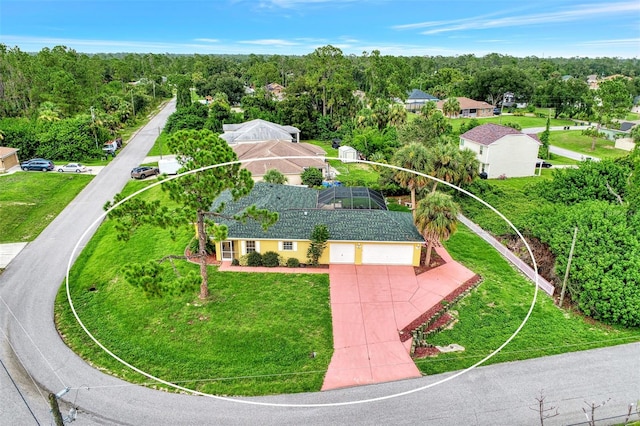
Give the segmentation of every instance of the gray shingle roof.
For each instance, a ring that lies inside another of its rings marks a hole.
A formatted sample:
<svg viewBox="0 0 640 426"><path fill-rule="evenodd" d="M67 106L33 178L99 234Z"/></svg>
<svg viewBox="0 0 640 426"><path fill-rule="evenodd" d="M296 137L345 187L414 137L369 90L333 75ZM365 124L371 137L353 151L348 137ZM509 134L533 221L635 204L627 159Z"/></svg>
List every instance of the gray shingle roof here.
<svg viewBox="0 0 640 426"><path fill-rule="evenodd" d="M261 119L256 119L244 123L236 124L223 124L223 134L219 136L229 143L250 142L276 140L293 141L293 136L291 135L300 133L300 130L292 126L284 126Z"/></svg>
<svg viewBox="0 0 640 426"><path fill-rule="evenodd" d="M417 89L413 89L410 93L407 99L408 100L431 100L436 101L439 99L434 96L426 93L421 90Z"/></svg>
<svg viewBox="0 0 640 426"><path fill-rule="evenodd" d="M232 203L228 192L222 194L212 208L217 208L221 202L226 202L222 214L228 217L238 213L251 205L255 205L259 208L265 208L279 213L279 220L266 232L262 230L260 223L250 219L243 223L225 218L216 218L216 222L227 225L229 238L251 239L308 240L316 224L325 224L329 230L330 240L347 241L423 242L423 239L413 224L412 214L385 210L351 209L328 210L316 208L318 191L314 189L283 185L268 184L258 182L248 196Z"/></svg>

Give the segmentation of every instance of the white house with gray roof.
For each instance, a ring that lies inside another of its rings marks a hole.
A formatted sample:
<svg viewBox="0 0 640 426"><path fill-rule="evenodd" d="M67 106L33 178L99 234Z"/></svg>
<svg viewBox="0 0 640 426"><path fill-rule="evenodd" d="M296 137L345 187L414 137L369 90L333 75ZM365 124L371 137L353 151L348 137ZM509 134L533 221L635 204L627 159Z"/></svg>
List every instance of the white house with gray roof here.
<svg viewBox="0 0 640 426"><path fill-rule="evenodd" d="M220 137L231 145L241 143L250 143L266 141L285 141L298 143L300 140L300 130L292 126L285 126L260 119L255 119L244 123L234 124L223 124L223 133Z"/></svg>
<svg viewBox="0 0 640 426"><path fill-rule="evenodd" d="M489 123L475 127L460 136L459 145L461 149L469 149L476 153L476 157L480 163L479 172L486 173L487 178L512 177L522 177L535 175L540 143L536 135L526 134L510 127Z"/></svg>

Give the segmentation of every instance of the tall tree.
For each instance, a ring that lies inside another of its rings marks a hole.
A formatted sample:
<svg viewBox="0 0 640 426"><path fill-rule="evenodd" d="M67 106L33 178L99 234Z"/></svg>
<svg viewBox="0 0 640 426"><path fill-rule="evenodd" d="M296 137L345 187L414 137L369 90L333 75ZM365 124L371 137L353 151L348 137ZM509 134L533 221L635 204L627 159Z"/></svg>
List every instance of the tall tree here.
<svg viewBox="0 0 640 426"><path fill-rule="evenodd" d="M444 114L450 118L453 116L457 116L460 112L460 104L457 98L453 97L449 97L451 98L447 98L443 104L443 106L442 110Z"/></svg>
<svg viewBox="0 0 640 426"><path fill-rule="evenodd" d="M212 211L213 203L223 191L230 190L231 197L235 200L249 193L253 186L253 181L249 172L238 164L212 168L171 180L162 185L163 190L167 191L170 199L176 202L180 207L172 210L160 205L158 201L150 203L139 200L130 200L111 213L113 217L119 218L118 230L121 237L126 239L140 224L149 223L169 228L191 225L195 218L198 240L198 252L201 280L199 299L206 299L209 294L206 243L210 235L216 241L221 241L227 238L227 228L210 222L207 218L214 218L220 216L224 203L219 208ZM237 160L236 154L224 140L208 130L181 130L170 136L168 144L170 151L175 153L182 167L181 172L196 170L208 166ZM251 218L261 221L265 228L277 221L277 214L253 206L245 210L243 216L234 218L240 220Z"/></svg>
<svg viewBox="0 0 640 426"><path fill-rule="evenodd" d="M407 169L423 173L428 173L429 161L429 153L426 147L419 143L413 143L404 146L397 151L392 160L393 165ZM409 189L411 196L411 207L414 220L416 219L416 192L426 186L430 179L412 172L400 170L393 170L392 175L393 180L403 187Z"/></svg>
<svg viewBox="0 0 640 426"><path fill-rule="evenodd" d="M427 243L426 265L430 265L431 255L434 244L448 239L457 229L457 216L459 212L459 206L455 203L450 195L439 192L434 192L429 194L419 201L416 211L415 223L418 230L422 235Z"/></svg>

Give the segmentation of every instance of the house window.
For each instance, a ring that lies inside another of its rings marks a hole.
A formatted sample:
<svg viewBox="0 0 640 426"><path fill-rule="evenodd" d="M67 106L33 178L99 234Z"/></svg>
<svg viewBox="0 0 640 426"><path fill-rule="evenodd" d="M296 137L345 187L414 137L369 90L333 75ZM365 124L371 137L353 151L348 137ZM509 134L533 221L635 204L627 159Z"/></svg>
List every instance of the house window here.
<svg viewBox="0 0 640 426"><path fill-rule="evenodd" d="M287 251L292 251L294 250L293 243L292 241L283 241L282 244L282 250Z"/></svg>
<svg viewBox="0 0 640 426"><path fill-rule="evenodd" d="M255 241L246 241L246 254L257 251L256 250L256 245Z"/></svg>
<svg viewBox="0 0 640 426"><path fill-rule="evenodd" d="M479 154L482 155L483 153L483 146L480 146L479 150Z"/></svg>
<svg viewBox="0 0 640 426"><path fill-rule="evenodd" d="M464 139L461 138L459 144L460 147L463 147L464 145Z"/></svg>
<svg viewBox="0 0 640 426"><path fill-rule="evenodd" d="M484 173L485 171L486 164L482 163L481 166L481 172Z"/></svg>

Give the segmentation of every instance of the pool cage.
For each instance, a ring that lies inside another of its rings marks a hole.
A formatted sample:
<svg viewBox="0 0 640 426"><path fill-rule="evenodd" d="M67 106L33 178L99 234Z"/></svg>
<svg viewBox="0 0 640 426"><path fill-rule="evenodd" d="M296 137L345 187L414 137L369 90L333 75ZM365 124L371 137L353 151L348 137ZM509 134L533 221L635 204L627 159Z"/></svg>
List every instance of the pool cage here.
<svg viewBox="0 0 640 426"><path fill-rule="evenodd" d="M321 209L358 209L381 210L387 210L386 203L384 197L378 192L365 187L333 187L319 190L317 207Z"/></svg>

